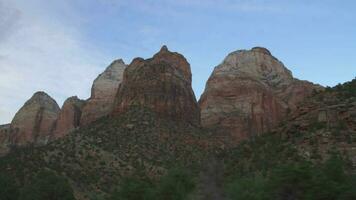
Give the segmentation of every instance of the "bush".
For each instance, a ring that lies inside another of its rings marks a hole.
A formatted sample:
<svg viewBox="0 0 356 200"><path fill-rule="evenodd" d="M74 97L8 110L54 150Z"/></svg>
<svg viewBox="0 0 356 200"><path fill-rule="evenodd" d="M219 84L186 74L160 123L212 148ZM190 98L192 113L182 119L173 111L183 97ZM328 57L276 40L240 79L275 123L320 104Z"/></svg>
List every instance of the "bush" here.
<svg viewBox="0 0 356 200"><path fill-rule="evenodd" d="M251 178L245 177L237 179L231 183L227 186L227 193L231 200L265 200L269 199L269 195L266 187L267 181L264 177L260 176L256 176Z"/></svg>
<svg viewBox="0 0 356 200"><path fill-rule="evenodd" d="M180 168L176 168L169 171L166 175L162 177L158 185L157 190L157 195L158 199L167 200L181 200L186 199L186 198L194 189L195 184L191 175L188 171L185 170Z"/></svg>
<svg viewBox="0 0 356 200"><path fill-rule="evenodd" d="M238 178L228 184L227 191L231 200L238 200L242 199L247 200L287 200L291 199L310 200L352 200L356 199L356 177L347 174L345 168L346 164L340 156L336 155L332 155L326 162L320 165L314 165L311 163L305 161L279 166L274 169L265 177L251 175L247 177Z"/></svg>
<svg viewBox="0 0 356 200"><path fill-rule="evenodd" d="M0 173L0 199L3 200L17 200L18 198L19 193L18 188L14 179L9 176L9 175Z"/></svg>
<svg viewBox="0 0 356 200"><path fill-rule="evenodd" d="M164 176L155 184L154 184L149 181L136 178L126 178L120 186L118 190L113 193L111 200L181 200L186 199L189 194L194 188L194 183L188 171L181 169L172 169Z"/></svg>
<svg viewBox="0 0 356 200"><path fill-rule="evenodd" d="M61 177L50 171L41 171L27 184L21 189L20 196L19 200L50 200L48 199L55 200L75 200L72 189L69 184L65 178Z"/></svg>
<svg viewBox="0 0 356 200"><path fill-rule="evenodd" d="M111 200L154 200L154 194L155 192L152 184L151 184L147 181L142 180L135 178L126 178L121 185L121 187L116 191L114 193L111 198Z"/></svg>

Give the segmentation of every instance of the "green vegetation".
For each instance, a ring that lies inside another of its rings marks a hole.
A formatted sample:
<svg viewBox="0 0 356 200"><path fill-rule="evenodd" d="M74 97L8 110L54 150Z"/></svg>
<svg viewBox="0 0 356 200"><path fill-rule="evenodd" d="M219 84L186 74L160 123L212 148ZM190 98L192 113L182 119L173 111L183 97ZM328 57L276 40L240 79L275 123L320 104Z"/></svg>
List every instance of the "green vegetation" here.
<svg viewBox="0 0 356 200"><path fill-rule="evenodd" d="M137 178L126 178L120 186L118 190L112 195L111 200L182 200L186 199L189 194L194 190L194 182L191 175L188 171L181 168L174 168L176 169L169 170L166 175L162 176L158 182L154 183L148 180L144 180Z"/></svg>
<svg viewBox="0 0 356 200"><path fill-rule="evenodd" d="M73 195L73 191L66 179L50 171L41 171L34 177L21 189L20 194L19 200L49 200L47 199L56 200L75 200Z"/></svg>
<svg viewBox="0 0 356 200"><path fill-rule="evenodd" d="M18 188L13 178L8 175L9 174L4 174L3 172L1 173L0 174L0 194L1 200L17 200L18 198L19 193Z"/></svg>
<svg viewBox="0 0 356 200"><path fill-rule="evenodd" d="M332 88L328 87L326 88L326 92L336 92L341 96L345 98L356 97L356 78L353 79L353 80L342 84L338 84L338 85Z"/></svg>
<svg viewBox="0 0 356 200"><path fill-rule="evenodd" d="M234 178L231 182L227 184L226 190L229 196L233 200L287 200L291 199L310 200L351 200L356 199L356 176L349 176L345 168L345 162L339 155L332 155L324 164L315 164L305 161L284 164L276 167L267 174L263 176L257 173L251 173L245 176Z"/></svg>
<svg viewBox="0 0 356 200"><path fill-rule="evenodd" d="M261 172L257 170L242 175L234 176L226 185L226 192L232 200L285 200L292 199L315 200L349 200L356 199L356 176L350 175L346 168L347 164L342 157L334 153L328 160L320 164L314 164L305 160L291 162L287 162L278 164L274 167L269 169L267 173L261 174Z"/></svg>
<svg viewBox="0 0 356 200"><path fill-rule="evenodd" d="M1 173L0 176L0 199L3 200L58 200L75 200L72 189L67 181L64 177L58 175L53 172L46 170L42 170L34 176L29 178L25 185L21 185L15 181L16 179L7 174Z"/></svg>

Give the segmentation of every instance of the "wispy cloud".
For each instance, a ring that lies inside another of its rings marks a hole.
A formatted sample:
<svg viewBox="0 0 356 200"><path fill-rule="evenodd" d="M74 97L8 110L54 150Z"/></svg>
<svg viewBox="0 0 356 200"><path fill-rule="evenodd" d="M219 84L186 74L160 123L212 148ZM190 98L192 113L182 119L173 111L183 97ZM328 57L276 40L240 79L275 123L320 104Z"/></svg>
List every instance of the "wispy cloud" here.
<svg viewBox="0 0 356 200"><path fill-rule="evenodd" d="M0 72L0 124L9 122L15 113L32 94L36 91L42 90L47 92L61 104L66 97L73 95L77 95L84 99L88 97L92 81L101 70L100 66L103 59L101 55L83 41L81 34L75 27L70 27L61 23L61 21L49 16L38 16L31 6L27 4L19 4L15 1L0 0Z"/></svg>

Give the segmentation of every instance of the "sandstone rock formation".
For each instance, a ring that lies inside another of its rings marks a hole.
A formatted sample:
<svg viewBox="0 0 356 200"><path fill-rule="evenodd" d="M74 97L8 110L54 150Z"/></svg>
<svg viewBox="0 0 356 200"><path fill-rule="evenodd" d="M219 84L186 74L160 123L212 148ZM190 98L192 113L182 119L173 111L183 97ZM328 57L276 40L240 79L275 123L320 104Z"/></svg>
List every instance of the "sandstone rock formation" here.
<svg viewBox="0 0 356 200"><path fill-rule="evenodd" d="M19 146L31 143L34 144L46 144L50 137L50 134L53 130L55 122L60 111L58 104L50 96L43 92L36 92L24 105L16 114L11 123L12 132L10 136L11 143Z"/></svg>
<svg viewBox="0 0 356 200"><path fill-rule="evenodd" d="M145 60L141 58L135 58L125 71L123 80L119 88L117 95L116 105L114 113L122 113L126 111L132 106L143 106L151 109L159 115L173 120L184 121L198 126L200 119L200 112L191 84L192 77L189 64L185 58L179 53L170 52L166 46L163 46L161 50L152 58Z"/></svg>
<svg viewBox="0 0 356 200"><path fill-rule="evenodd" d="M4 155L8 152L10 143L9 137L10 133L10 124L3 124L5 125L0 125L0 156Z"/></svg>
<svg viewBox="0 0 356 200"><path fill-rule="evenodd" d="M64 103L58 116L58 118L56 122L56 126L54 131L52 135L53 139L61 138L67 134L72 130L78 127L79 127L80 123L81 113L82 115L82 109L84 105L85 101L79 99L75 96L68 98Z"/></svg>
<svg viewBox="0 0 356 200"><path fill-rule="evenodd" d="M105 116L112 112L114 100L119 86L122 80L124 70L125 70L126 66L122 59L120 59L115 61L107 67L105 71L96 78L93 83L91 93L91 97L87 101L83 109L83 110L80 122L81 125L87 125L101 117Z"/></svg>
<svg viewBox="0 0 356 200"><path fill-rule="evenodd" d="M288 112L295 110L298 103L302 101L308 96L312 94L313 90L319 90L322 88L309 82L303 81L293 78L292 73L279 60L272 56L269 50L260 47L256 47L250 50L241 50L230 53L221 64L215 68L206 85L205 90L200 99L199 103L201 110L201 122L204 127L215 128L219 131L224 130L226 134L230 135L237 141L252 137L268 131L278 124Z"/></svg>

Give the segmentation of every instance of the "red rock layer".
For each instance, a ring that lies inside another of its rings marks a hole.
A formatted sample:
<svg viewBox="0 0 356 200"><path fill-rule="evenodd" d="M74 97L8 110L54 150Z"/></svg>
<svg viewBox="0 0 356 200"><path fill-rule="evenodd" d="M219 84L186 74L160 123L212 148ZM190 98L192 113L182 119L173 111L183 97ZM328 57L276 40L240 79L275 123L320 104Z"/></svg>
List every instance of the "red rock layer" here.
<svg viewBox="0 0 356 200"><path fill-rule="evenodd" d="M106 70L95 79L93 85L92 84L91 97L87 101L83 109L82 116L81 115L80 125L83 126L90 124L98 119L111 113L113 109L115 97L119 86L122 80L123 74L126 67L125 63L120 59L115 61L110 65L106 69Z"/></svg>
<svg viewBox="0 0 356 200"><path fill-rule="evenodd" d="M52 135L53 139L61 138L62 137L66 135L71 131L78 127L79 127L80 123L81 113L82 115L82 109L84 105L84 101L79 99L75 96L69 98L65 101L59 114L56 122L56 126L54 131Z"/></svg>
<svg viewBox="0 0 356 200"><path fill-rule="evenodd" d="M285 117L287 113L296 109L298 103L302 101L307 97L312 94L313 90L320 90L321 87L305 81L294 79L290 71L265 48L256 47L249 51L243 50L237 51L229 54L221 64L215 68L207 83L205 90L199 101L201 112L201 122L204 127L213 128L232 137L237 142L269 131L274 127Z"/></svg>
<svg viewBox="0 0 356 200"><path fill-rule="evenodd" d="M135 58L125 71L123 80L118 91L115 110L115 114L123 113L128 110L131 106L143 106L151 109L163 117L167 117L173 120L183 121L198 125L200 120L200 111L193 91L191 85L191 75L190 66L186 59L180 54L171 52L164 46L153 58L145 60L141 58Z"/></svg>
<svg viewBox="0 0 356 200"><path fill-rule="evenodd" d="M11 123L11 128L13 132L10 137L11 143L19 146L31 143L32 144L44 144L48 142L50 135L53 130L57 117L59 113L60 109L57 103L49 96L43 92L37 92L32 96L16 114L14 118Z"/></svg>

